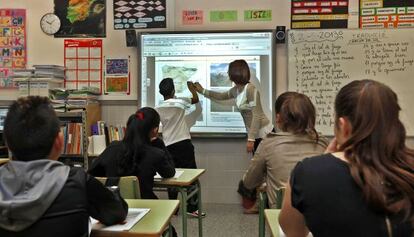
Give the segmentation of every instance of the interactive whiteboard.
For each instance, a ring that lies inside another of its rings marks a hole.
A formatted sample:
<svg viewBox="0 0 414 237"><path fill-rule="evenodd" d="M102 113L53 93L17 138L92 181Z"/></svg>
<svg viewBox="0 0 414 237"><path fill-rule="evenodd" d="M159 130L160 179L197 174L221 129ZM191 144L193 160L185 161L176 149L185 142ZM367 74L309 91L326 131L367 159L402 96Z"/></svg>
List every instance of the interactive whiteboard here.
<svg viewBox="0 0 414 237"><path fill-rule="evenodd" d="M217 91L228 91L233 85L227 74L229 63L237 59L244 59L248 63L251 74L251 82L260 89L260 94L263 108L268 117L272 118L271 110L274 99L274 80L275 76L274 63L274 41L274 32L270 29L260 31L235 31L213 32L150 32L143 33L139 36L140 74L141 106L157 106L163 99L158 90L158 85L163 78L169 77L173 78L177 97L192 97L186 86L187 81L199 82L205 88ZM220 102L200 97L202 111L191 131L192 133L221 135L226 134L245 134L245 128L243 120L233 101Z"/></svg>
<svg viewBox="0 0 414 237"><path fill-rule="evenodd" d="M288 90L302 92L310 97L317 109L317 130L326 135L333 135L334 113L334 101L337 91L344 85L353 80L368 79L377 80L391 87L398 95L399 103L402 108L400 116L410 136L414 136L414 111L411 106L414 102L414 29L379 29L373 30L346 29L342 30L289 30L288 35Z"/></svg>

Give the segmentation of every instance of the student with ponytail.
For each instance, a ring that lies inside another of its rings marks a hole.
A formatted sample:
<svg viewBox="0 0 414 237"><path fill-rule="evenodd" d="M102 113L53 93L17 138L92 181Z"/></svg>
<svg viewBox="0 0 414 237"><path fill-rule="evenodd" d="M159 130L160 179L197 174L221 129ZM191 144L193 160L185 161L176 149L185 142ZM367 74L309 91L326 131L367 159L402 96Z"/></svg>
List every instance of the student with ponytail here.
<svg viewBox="0 0 414 237"><path fill-rule="evenodd" d="M297 162L308 156L318 155L323 153L326 149L327 143L325 138L319 136L315 128L315 119L316 115L314 106L310 100L306 95L294 92L285 92L278 97L275 103L276 119L276 126L279 131L270 133L260 144L242 180L241 190L243 186L249 190L254 190L261 185L265 180L266 184L266 190L269 201L269 205L272 209L276 207L276 190L285 186L291 171ZM257 212L257 207L255 205L250 209L245 210L245 213L252 213Z"/></svg>
<svg viewBox="0 0 414 237"><path fill-rule="evenodd" d="M398 103L397 96L387 85L371 80L353 81L346 85L338 92L335 102L335 137L329 146L327 154L305 159L297 164L292 172L289 184L285 193L284 201L279 220L282 228L287 236L306 236L310 230L315 237L327 236L344 237L374 236L379 237L403 237L413 236L414 206L414 151L406 147L406 131L399 118L400 107Z"/></svg>
<svg viewBox="0 0 414 237"><path fill-rule="evenodd" d="M168 152L162 140L158 138L158 127L160 122L160 118L158 114L154 109L147 107L143 107L129 117L127 123L127 127L124 139L121 141L116 141L112 142L92 165L89 171L91 175L104 177L137 176L140 184L141 198L146 199L158 199L153 190L153 182L156 171L164 178L174 177L175 172L174 165Z"/></svg>

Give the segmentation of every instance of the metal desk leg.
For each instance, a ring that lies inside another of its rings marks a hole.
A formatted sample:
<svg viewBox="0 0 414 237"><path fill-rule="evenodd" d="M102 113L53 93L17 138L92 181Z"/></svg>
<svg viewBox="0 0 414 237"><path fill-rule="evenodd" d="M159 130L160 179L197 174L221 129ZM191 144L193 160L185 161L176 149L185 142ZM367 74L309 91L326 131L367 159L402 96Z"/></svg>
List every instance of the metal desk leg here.
<svg viewBox="0 0 414 237"><path fill-rule="evenodd" d="M259 237L264 237L265 235L265 221L264 212L265 206L267 202L267 196L265 192L259 192Z"/></svg>
<svg viewBox="0 0 414 237"><path fill-rule="evenodd" d="M198 208L199 215L198 216L199 233L199 237L202 237L202 212L203 214L202 209L201 192L201 188L199 180L198 179L195 183L195 185L198 190L197 192Z"/></svg>
<svg viewBox="0 0 414 237"><path fill-rule="evenodd" d="M183 235L183 237L187 237L187 198L187 192L186 188L180 188L182 187L178 188L178 189L181 194L181 196L182 198L180 203L181 207L180 206L182 217Z"/></svg>
<svg viewBox="0 0 414 237"><path fill-rule="evenodd" d="M173 237L173 233L172 229L171 220L169 223L169 229L168 233L170 233L168 235L169 237Z"/></svg>

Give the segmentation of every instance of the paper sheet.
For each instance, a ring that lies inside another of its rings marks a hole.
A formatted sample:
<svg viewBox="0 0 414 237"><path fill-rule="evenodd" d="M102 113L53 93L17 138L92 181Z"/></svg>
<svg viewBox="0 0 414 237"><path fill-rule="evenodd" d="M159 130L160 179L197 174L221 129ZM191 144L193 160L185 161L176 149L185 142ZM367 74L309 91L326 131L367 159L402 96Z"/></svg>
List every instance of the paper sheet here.
<svg viewBox="0 0 414 237"><path fill-rule="evenodd" d="M97 220L90 217L91 221L92 229L96 229L108 231L122 231L131 229L135 224L147 214L150 210L149 208L129 208L128 210L128 214L125 221L127 223L123 224L118 224L110 226L106 226L101 223Z"/></svg>
<svg viewBox="0 0 414 237"><path fill-rule="evenodd" d="M182 171L176 170L176 172L173 178L178 178L185 172L183 171ZM155 174L154 179L161 179L163 178L159 175L161 174L156 173L156 176Z"/></svg>

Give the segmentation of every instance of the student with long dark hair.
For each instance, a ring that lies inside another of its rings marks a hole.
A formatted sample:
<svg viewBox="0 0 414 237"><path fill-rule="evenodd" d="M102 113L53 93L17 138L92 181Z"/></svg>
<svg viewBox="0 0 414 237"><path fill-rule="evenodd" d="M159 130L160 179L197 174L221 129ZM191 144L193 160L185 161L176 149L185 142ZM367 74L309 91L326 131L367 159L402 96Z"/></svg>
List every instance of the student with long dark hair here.
<svg viewBox="0 0 414 237"><path fill-rule="evenodd" d="M229 64L228 72L229 80L233 82L236 85L229 90L224 92L219 92L205 89L198 83L194 83L195 89L206 97L215 100L225 100L234 99L237 107L240 112L244 122L248 135L246 146L247 152L254 152L257 148L260 142L266 135L272 131L273 126L270 120L263 111L259 89L254 86L250 81L250 70L246 60L235 60Z"/></svg>
<svg viewBox="0 0 414 237"><path fill-rule="evenodd" d="M173 177L175 173L174 165L168 152L162 140L158 138L158 127L160 122L160 118L157 112L153 108L145 107L140 109L134 114L130 116L127 122L127 126L125 136L122 141L116 141L112 142L92 165L89 171L89 173L95 176L111 177L128 176L130 175L139 177L141 196L144 199L158 199L153 190L154 177L157 171L162 177L167 178Z"/></svg>
<svg viewBox="0 0 414 237"><path fill-rule="evenodd" d="M297 164L291 174L290 183L286 191L282 210L279 219L283 231L289 236L306 236L310 230L314 236L356 237L361 236L412 236L413 232L414 211L414 151L406 147L406 131L399 118L400 107L398 103L397 96L387 85L371 80L352 81L342 88L336 96L335 105L335 138L328 147L328 154L305 159Z"/></svg>
<svg viewBox="0 0 414 237"><path fill-rule="evenodd" d="M265 180L266 186L266 191L271 209L276 207L276 190L285 187L291 171L294 167L296 163L306 157L322 154L325 150L328 144L325 138L319 136L315 128L316 113L315 108L310 100L306 95L295 92L285 92L278 97L275 102L276 122L277 132L272 132L262 141L250 163L250 165L243 178L243 185L250 190L254 190L261 185ZM245 213L253 213L257 212L257 204L251 208L245 210Z"/></svg>

